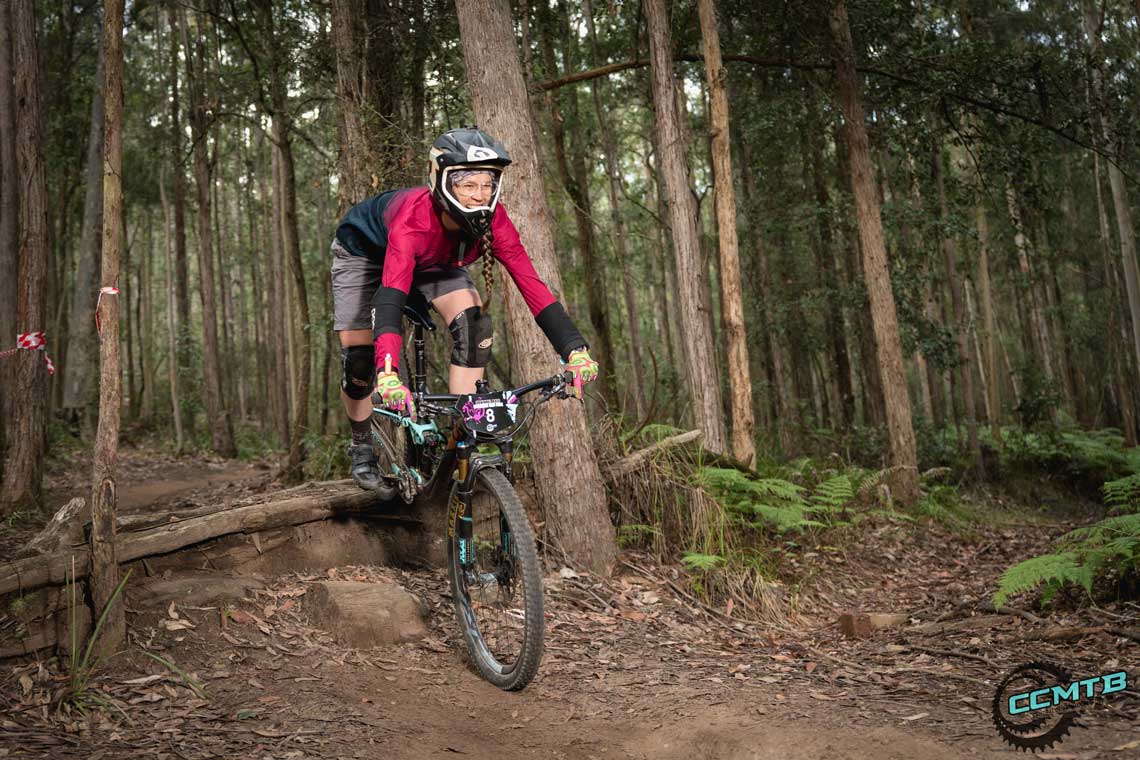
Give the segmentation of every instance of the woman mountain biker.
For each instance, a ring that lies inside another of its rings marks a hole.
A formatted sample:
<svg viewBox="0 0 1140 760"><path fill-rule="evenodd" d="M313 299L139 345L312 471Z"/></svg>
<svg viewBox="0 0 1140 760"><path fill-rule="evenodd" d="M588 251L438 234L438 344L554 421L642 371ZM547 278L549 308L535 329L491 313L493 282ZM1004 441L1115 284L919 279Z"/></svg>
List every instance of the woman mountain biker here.
<svg viewBox="0 0 1140 760"><path fill-rule="evenodd" d="M589 355L588 346L562 306L539 277L506 210L499 202L502 170L512 162L503 145L478 128L458 128L444 133L433 144L429 154L428 185L385 192L354 205L341 221L331 245L334 324L342 349L342 397L353 435L348 449L353 480L367 491L381 486L377 459L370 441L371 394L374 388L389 409L412 411L412 395L397 373L402 341L401 325L404 305L413 289L439 313L454 339L449 375L449 393L474 393L475 381L482 378L491 354L493 327L466 266L486 253L502 264L515 283L538 324L579 385L597 378L598 365ZM484 274L490 287L489 261L485 260Z"/></svg>

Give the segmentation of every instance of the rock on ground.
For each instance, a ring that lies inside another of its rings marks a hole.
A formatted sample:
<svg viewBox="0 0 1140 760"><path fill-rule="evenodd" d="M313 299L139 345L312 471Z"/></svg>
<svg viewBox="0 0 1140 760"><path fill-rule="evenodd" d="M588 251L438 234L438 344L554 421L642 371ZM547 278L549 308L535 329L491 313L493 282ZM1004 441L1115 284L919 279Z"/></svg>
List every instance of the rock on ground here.
<svg viewBox="0 0 1140 760"><path fill-rule="evenodd" d="M323 581L311 586L305 598L307 611L313 623L329 631L340 644L357 648L367 648L416 640L425 637L428 633L426 625L427 609L421 600L395 583L370 583L350 581Z"/></svg>

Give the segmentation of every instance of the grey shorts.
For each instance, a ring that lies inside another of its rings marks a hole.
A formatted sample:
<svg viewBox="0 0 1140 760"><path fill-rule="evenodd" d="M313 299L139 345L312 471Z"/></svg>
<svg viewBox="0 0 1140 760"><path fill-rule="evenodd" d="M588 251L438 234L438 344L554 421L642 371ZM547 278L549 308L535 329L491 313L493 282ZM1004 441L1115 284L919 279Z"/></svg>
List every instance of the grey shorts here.
<svg viewBox="0 0 1140 760"><path fill-rule="evenodd" d="M351 254L334 238L331 247L333 261L331 269L334 307L334 331L368 329L373 328L371 300L381 284L382 266L367 258ZM473 280L464 267L439 267L414 272L412 287L419 291L429 303L439 297L457 290L465 289L476 290Z"/></svg>

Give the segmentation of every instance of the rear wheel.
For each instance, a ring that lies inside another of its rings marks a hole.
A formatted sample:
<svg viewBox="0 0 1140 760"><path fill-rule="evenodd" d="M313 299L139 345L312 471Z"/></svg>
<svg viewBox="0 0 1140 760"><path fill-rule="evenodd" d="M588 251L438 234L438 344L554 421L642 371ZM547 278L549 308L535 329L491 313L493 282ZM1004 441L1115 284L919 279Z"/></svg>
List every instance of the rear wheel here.
<svg viewBox="0 0 1140 760"><path fill-rule="evenodd" d="M523 689L536 674L542 657L544 628L542 579L533 534L525 512L513 488L502 473L494 469L483 469L476 475L470 513L471 539L461 539L461 525L466 518L453 488L448 520L451 591L459 623L474 664L484 679L505 690Z"/></svg>

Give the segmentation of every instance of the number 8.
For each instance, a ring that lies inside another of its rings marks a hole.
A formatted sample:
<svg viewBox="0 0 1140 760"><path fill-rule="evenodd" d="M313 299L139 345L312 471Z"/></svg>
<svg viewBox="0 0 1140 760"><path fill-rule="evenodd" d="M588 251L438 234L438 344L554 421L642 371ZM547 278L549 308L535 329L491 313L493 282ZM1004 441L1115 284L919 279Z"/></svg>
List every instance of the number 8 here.
<svg viewBox="0 0 1140 760"><path fill-rule="evenodd" d="M488 409L486 416L487 421L493 423L495 419L495 414L493 409Z"/></svg>

